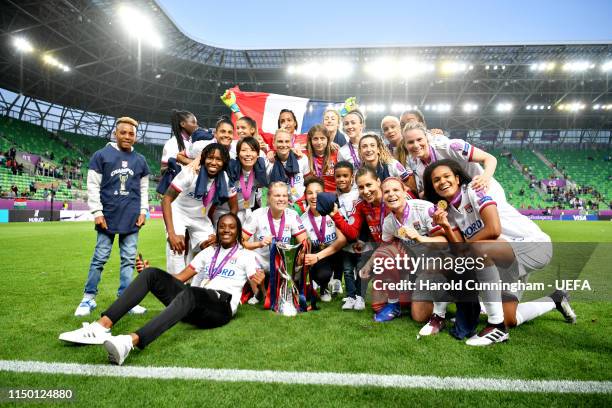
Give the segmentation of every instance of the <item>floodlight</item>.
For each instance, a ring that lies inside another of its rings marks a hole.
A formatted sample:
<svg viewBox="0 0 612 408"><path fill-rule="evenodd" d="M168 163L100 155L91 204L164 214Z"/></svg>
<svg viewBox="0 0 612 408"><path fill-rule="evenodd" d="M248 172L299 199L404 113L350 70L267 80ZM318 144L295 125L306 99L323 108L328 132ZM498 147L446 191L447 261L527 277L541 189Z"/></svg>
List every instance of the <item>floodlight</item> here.
<svg viewBox="0 0 612 408"><path fill-rule="evenodd" d="M366 64L364 67L365 72L371 76L383 81L391 78L396 75L397 70L397 66L396 62L390 59L386 58L381 58Z"/></svg>
<svg viewBox="0 0 612 408"><path fill-rule="evenodd" d="M497 104L496 109L499 112L509 112L511 111L513 107L512 103L504 102Z"/></svg>
<svg viewBox="0 0 612 408"><path fill-rule="evenodd" d="M590 69L595 67L595 64L591 63L587 61L574 61L572 62L568 62L563 65L563 71L572 72L584 72Z"/></svg>
<svg viewBox="0 0 612 408"><path fill-rule="evenodd" d="M15 37L13 40L13 44L18 51L24 53L29 53L33 51L34 49L31 43L26 39L22 37Z"/></svg>
<svg viewBox="0 0 612 408"><path fill-rule="evenodd" d="M149 18L140 12L127 5L123 5L119 7L118 14L119 18L128 34L148 43L155 48L162 48L162 43L161 38L153 26Z"/></svg>

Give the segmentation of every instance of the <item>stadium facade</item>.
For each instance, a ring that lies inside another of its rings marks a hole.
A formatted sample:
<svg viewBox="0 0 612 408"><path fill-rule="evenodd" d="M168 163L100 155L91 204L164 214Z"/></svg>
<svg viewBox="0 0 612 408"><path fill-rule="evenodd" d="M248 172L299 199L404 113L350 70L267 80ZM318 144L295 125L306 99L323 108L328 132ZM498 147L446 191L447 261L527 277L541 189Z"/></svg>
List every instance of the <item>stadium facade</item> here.
<svg viewBox="0 0 612 408"><path fill-rule="evenodd" d="M218 99L224 90L235 85L246 91L257 91L335 101L354 95L367 109L369 128L376 129L383 115L398 114L407 107L417 107L424 112L430 126L444 129L457 137L492 140L514 143L535 142L557 143L561 141L608 145L611 141L612 105L610 78L612 43L568 44L533 44L289 49L245 50L219 48L199 42L187 36L154 0L130 1L130 11L138 14L127 17L119 1L103 0L36 1L26 2L2 0L0 59L0 113L40 124L52 130L65 130L97 136L109 135L114 117L128 114L146 123L140 134L145 141L160 143L169 136L169 113L173 107L193 111L204 126L211 126L219 115L228 112ZM15 47L16 38L29 40L35 51L27 53ZM143 31L140 16L146 16L152 33L138 32ZM158 43L150 44L152 35Z"/></svg>

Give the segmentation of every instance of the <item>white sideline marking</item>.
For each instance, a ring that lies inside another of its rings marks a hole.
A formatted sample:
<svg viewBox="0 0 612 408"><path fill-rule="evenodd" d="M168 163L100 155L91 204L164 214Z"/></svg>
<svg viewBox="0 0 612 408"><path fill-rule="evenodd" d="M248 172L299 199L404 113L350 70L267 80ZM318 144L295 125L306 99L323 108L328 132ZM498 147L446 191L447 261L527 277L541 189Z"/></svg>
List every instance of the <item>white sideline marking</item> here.
<svg viewBox="0 0 612 408"><path fill-rule="evenodd" d="M554 393L612 393L612 381L533 380L422 376L341 373L323 372L299 372L264 370L218 369L175 367L118 366L68 363L54 363L31 361L0 360L0 371L109 377L130 377L139 378L205 380L233 382L250 382L347 386L364 386L479 391L537 392Z"/></svg>

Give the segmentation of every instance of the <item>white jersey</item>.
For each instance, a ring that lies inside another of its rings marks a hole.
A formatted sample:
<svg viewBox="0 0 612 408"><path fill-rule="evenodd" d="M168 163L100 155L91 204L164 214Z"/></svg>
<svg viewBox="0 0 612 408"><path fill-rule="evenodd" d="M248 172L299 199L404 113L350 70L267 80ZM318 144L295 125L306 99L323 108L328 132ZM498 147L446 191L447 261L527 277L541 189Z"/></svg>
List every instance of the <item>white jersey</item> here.
<svg viewBox="0 0 612 408"><path fill-rule="evenodd" d="M253 211L251 215L247 220L243 226L243 232L247 234L253 242L257 242L262 241L264 237L272 236L273 234L269 224L268 215L269 207L264 207ZM299 216L293 209L286 208L284 212L285 222L281 237L282 243L290 244L290 239L306 231ZM268 246L262 248L258 248L254 250L257 256L258 263L264 270L269 271L269 266L270 250ZM274 230L278 236L280 228L281 219L273 219Z"/></svg>
<svg viewBox="0 0 612 408"><path fill-rule="evenodd" d="M252 212L251 209L256 205L256 197L258 193L257 183L254 179L254 184L249 199L245 200L240 182L240 180L236 180L232 186L236 190L238 203L238 216L243 224ZM227 202L217 208L215 212L215 218L218 219L223 214L230 212L229 205ZM251 171L241 170L243 176L246 184L250 175Z"/></svg>
<svg viewBox="0 0 612 408"><path fill-rule="evenodd" d="M408 179L412 174L412 170L405 168L403 164L393 158L392 160L387 166L389 173L390 177L396 177L404 181Z"/></svg>
<svg viewBox="0 0 612 408"><path fill-rule="evenodd" d="M350 162L353 166L355 171L360 167L361 161L358 154L359 150L359 145L352 145L352 151L351 148L351 144L349 139L346 145L342 146L338 151L338 156L337 154L338 161L346 161ZM355 163L355 158L358 162L360 163Z"/></svg>
<svg viewBox="0 0 612 408"><path fill-rule="evenodd" d="M446 136L443 134L435 134L428 131L427 133L427 137L430 144L432 143L436 143L440 142L444 143L449 141L450 139Z"/></svg>
<svg viewBox="0 0 612 408"><path fill-rule="evenodd" d="M493 205L497 206L501 227L501 233L500 238L510 242L518 242L522 241L531 242L545 242L550 241L550 237L540 230L540 228L532 221L518 212L518 211L505 201L500 202L496 202L492 196L482 191L476 191L464 184L461 188L460 196L456 197L454 201L458 202L458 208L451 203L448 207L448 219L452 226L456 226L462 233L467 240L483 229L485 225L481 215L482 210L488 206Z"/></svg>
<svg viewBox="0 0 612 408"><path fill-rule="evenodd" d="M309 208L301 217L303 225L313 246L313 252L318 252L324 248L321 248L321 244L328 246L332 244L337 238L337 233L334 221L328 216L323 217L321 216L314 216L315 227L312 224L309 216L310 212ZM324 240L321 242L314 228L321 232L323 222L325 222Z"/></svg>
<svg viewBox="0 0 612 408"><path fill-rule="evenodd" d="M198 175L194 170L189 167L184 167L180 173L173 179L171 186L180 193L176 200L172 204L173 208L176 207L193 218L203 218L208 219L207 214L212 206L212 202L204 208L202 199L195 199L194 194ZM224 177L228 187L229 193L229 197L233 197L237 194L235 189L231 184L225 171L220 176ZM206 191L210 191L214 179L209 179ZM205 171L203 168L201 171Z"/></svg>
<svg viewBox="0 0 612 408"><path fill-rule="evenodd" d="M201 251L188 265L197 272L190 286L207 288L207 289L224 291L232 295L231 304L232 314L236 313L240 300L243 287L247 280L256 273L255 253L240 247L234 255L226 262L221 271L211 280L209 280L209 274L212 261L216 248L211 246ZM215 270L221 264L225 256L229 254L232 248L221 248L216 261Z"/></svg>
<svg viewBox="0 0 612 408"><path fill-rule="evenodd" d="M430 214L431 209L435 206L428 201L417 199L410 199L405 202L407 206L404 220L400 222L393 213L389 213L385 218L383 222L382 235L383 242L391 242L395 238L406 241L412 241L398 232L401 227L406 227L414 229L422 236L427 236L441 229L441 227L433 225L433 220Z"/></svg>
<svg viewBox="0 0 612 408"><path fill-rule="evenodd" d="M310 174L310 168L308 158L305 154L302 157L298 159L298 166L299 170L287 184L290 188L289 201L293 203L297 201L304 195L305 189L304 182L304 178ZM266 159L266 172L268 177L270 177L274 164ZM280 162L284 165L287 162Z"/></svg>
<svg viewBox="0 0 612 408"><path fill-rule="evenodd" d="M199 156L200 156L205 147L210 144L219 142L215 139L209 140L199 140L193 143L187 151L188 158L194 159ZM230 159L236 159L236 149L237 141L233 140L230 145L229 152Z"/></svg>
<svg viewBox="0 0 612 408"><path fill-rule="evenodd" d="M417 185L418 192L423 192L423 174L426 167L430 164L442 159L450 159L455 160L468 175L472 178L485 172L480 164L471 160L474 152L475 147L466 141L461 139L448 139L444 140L440 139L437 142L431 143L429 149L430 161L426 164L417 158L409 161L413 168ZM506 201L505 194L500 184L492 177L490 186L487 192L491 195L498 201Z"/></svg>
<svg viewBox="0 0 612 408"><path fill-rule="evenodd" d="M179 152L178 142L174 136L167 140L165 144L162 152L161 163L166 164L170 158L176 158ZM185 146L185 151L188 152L191 147L191 138L185 139L184 137L183 141Z"/></svg>

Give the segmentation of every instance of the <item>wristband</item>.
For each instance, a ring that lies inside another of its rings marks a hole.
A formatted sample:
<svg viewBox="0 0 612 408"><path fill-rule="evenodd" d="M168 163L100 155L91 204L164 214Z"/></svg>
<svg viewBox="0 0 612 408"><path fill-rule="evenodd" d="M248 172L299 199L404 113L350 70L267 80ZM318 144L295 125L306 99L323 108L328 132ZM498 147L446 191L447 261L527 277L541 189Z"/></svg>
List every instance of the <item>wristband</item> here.
<svg viewBox="0 0 612 408"><path fill-rule="evenodd" d="M239 106L235 103L230 106L230 110L234 113L239 113L240 111L240 110Z"/></svg>

